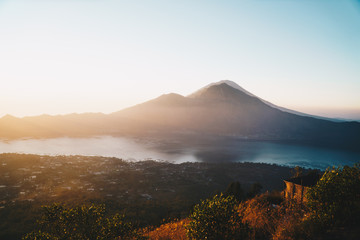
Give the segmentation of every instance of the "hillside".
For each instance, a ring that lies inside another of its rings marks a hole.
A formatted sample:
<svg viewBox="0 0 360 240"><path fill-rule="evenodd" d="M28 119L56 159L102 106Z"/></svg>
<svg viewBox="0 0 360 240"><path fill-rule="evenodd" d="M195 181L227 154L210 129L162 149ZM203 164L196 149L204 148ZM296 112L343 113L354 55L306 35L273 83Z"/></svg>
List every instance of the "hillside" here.
<svg viewBox="0 0 360 240"><path fill-rule="evenodd" d="M142 226L158 225L165 219L186 217L193 205L219 191L224 191L231 182L237 181L241 182L243 189L247 191L253 183L258 182L267 190L281 190L283 186L282 180L290 176L291 168L273 165L256 163L192 163L174 164L154 161L130 162L115 158L78 156L47 156L16 154L0 154L0 239L14 240L33 228L36 221L42 205L50 205L55 202L70 205L88 204L90 203L105 204L109 213L123 212L133 221Z"/></svg>

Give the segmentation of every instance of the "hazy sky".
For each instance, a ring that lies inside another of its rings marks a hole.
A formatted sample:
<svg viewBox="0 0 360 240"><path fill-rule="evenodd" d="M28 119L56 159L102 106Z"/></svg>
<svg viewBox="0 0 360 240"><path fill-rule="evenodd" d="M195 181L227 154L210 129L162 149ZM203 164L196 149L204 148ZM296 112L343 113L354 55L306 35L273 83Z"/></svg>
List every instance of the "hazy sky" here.
<svg viewBox="0 0 360 240"><path fill-rule="evenodd" d="M0 116L7 114L18 116L44 114L61 114L75 112L112 112L150 99L165 93L174 92L187 95L211 82L227 79L234 81L252 93L277 105L309 113L337 117L360 118L360 1L332 0L307 1L255 0L250 1L210 0L127 0L30 0L0 0Z"/></svg>

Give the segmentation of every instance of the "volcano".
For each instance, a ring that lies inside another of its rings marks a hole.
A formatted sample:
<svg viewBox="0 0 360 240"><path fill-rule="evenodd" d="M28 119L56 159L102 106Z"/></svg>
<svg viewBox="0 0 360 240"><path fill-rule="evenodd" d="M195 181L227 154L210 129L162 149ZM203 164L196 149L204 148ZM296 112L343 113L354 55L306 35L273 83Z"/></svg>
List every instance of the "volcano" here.
<svg viewBox="0 0 360 240"><path fill-rule="evenodd" d="M69 137L87 137L99 135L128 136L146 136L163 138L178 137L184 140L197 138L202 139L214 137L247 140L275 141L304 144L360 151L360 122L339 122L334 119L327 119L298 112L277 106L252 94L231 81L221 81L216 83L212 83L188 96L183 96L175 93L165 94L157 98L111 114L94 113L90 114L74 114L59 116L52 116L46 115L31 117L18 118L7 116L0 119L0 138L10 139L26 137L30 138Z"/></svg>

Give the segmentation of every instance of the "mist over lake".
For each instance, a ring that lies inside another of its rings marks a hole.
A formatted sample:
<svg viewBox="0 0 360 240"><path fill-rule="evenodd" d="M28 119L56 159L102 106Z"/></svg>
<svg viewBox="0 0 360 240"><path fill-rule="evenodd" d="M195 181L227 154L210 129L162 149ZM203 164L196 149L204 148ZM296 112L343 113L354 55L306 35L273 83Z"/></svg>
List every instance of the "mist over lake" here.
<svg viewBox="0 0 360 240"><path fill-rule="evenodd" d="M174 163L191 162L258 162L290 166L299 166L307 168L315 168L324 169L330 166L335 166L352 165L360 160L360 154L358 153L330 149L270 142L254 141L238 141L234 140L222 142L222 141L203 143L186 143L179 141L172 140L142 139L120 137L100 136L101 137L83 138L63 138L41 139L25 139L9 141L0 141L0 153L24 153L46 155L77 155L98 156L115 157L130 161L156 160Z"/></svg>

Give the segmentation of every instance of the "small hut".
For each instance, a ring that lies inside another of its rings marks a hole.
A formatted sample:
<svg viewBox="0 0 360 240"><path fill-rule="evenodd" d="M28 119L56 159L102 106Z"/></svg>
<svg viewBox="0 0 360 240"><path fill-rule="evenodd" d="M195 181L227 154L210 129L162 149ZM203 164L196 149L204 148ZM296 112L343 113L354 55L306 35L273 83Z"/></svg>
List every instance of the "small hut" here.
<svg viewBox="0 0 360 240"><path fill-rule="evenodd" d="M284 191L284 195L285 199L290 200L294 200L298 203L302 203L306 202L306 193L309 188L309 187L314 186L318 182L321 177L321 175L317 173L313 173L302 176L301 176L288 179L289 180L284 180L285 187Z"/></svg>

